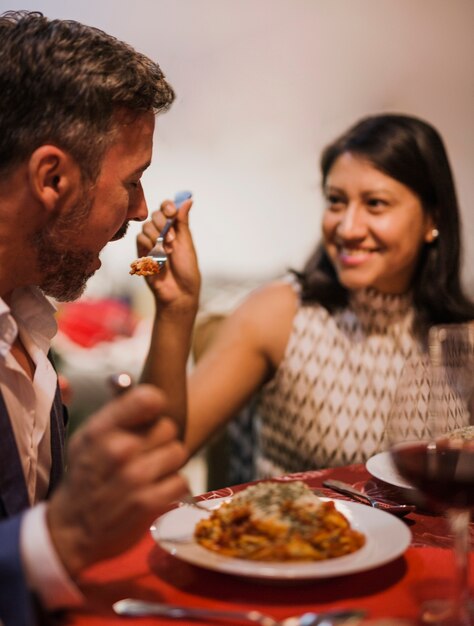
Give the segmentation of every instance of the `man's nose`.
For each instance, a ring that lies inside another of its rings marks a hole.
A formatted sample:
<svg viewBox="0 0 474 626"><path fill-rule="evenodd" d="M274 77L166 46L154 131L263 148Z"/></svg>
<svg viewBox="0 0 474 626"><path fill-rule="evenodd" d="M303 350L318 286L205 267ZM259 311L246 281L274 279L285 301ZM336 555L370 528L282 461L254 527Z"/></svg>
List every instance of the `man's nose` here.
<svg viewBox="0 0 474 626"><path fill-rule="evenodd" d="M148 208L144 193L141 185L132 203L130 204L128 214L130 220L137 221L143 221L147 219L148 215Z"/></svg>

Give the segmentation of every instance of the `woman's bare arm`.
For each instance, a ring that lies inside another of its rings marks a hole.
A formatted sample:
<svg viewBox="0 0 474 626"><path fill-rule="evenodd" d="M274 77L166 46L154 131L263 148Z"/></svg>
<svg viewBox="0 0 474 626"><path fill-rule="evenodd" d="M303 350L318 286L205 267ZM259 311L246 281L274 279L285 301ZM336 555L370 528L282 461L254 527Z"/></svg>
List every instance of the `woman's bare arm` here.
<svg viewBox="0 0 474 626"><path fill-rule="evenodd" d="M273 283L252 293L242 305L222 323L212 344L199 361L188 379L188 409L185 442L191 453L199 449L210 437L242 408L253 394L272 376L283 357L297 306L297 297L292 287L285 283Z"/></svg>
<svg viewBox="0 0 474 626"><path fill-rule="evenodd" d="M252 293L241 306L223 322L212 344L199 361L187 380L186 369L192 329L197 307L200 280L196 257L188 224L189 201L181 207L176 223L167 240L169 263L164 273L146 280L155 297L156 312L150 346L142 376L142 382L150 383L164 390L168 399L167 414L177 422L191 455L208 441L211 436L240 410L263 383L270 379L283 357L297 306L297 297L291 285L282 282L270 284ZM145 224L138 238L138 254L146 255L164 224L166 218L176 213L173 202L165 201L162 205L162 210L154 213L151 221Z"/></svg>
<svg viewBox="0 0 474 626"><path fill-rule="evenodd" d="M192 239L188 224L188 214L193 201L187 200L181 206L174 225L165 241L165 248L169 256L166 267L156 275L147 277L146 281L154 297L156 310L149 350L140 381L155 385L165 391L168 401L167 414L175 420L178 426L182 438L184 434L187 407L186 390L186 367L190 348L193 325L198 305L200 282L200 275ZM142 233L137 237L137 250L139 256L147 255L168 218L176 215L176 208L173 202L165 200L162 204L162 210L154 212L151 220L143 225Z"/></svg>

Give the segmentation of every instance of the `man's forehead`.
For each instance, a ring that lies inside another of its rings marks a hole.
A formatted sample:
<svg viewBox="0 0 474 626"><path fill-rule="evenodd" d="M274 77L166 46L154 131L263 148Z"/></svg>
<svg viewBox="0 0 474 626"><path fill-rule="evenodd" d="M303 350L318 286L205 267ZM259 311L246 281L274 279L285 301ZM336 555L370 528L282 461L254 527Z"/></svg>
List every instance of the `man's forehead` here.
<svg viewBox="0 0 474 626"><path fill-rule="evenodd" d="M155 118L153 114L142 114L136 117L133 123L116 125L113 139L106 152L105 157L111 159L123 159L127 161L130 169L130 173L142 171L150 165L153 142L154 124Z"/></svg>

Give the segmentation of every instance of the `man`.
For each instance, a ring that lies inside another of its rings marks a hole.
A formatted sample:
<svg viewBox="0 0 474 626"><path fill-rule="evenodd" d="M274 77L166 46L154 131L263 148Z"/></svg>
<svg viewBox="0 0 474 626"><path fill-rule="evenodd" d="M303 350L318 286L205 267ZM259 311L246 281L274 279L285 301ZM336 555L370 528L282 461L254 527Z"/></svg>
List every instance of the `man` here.
<svg viewBox="0 0 474 626"><path fill-rule="evenodd" d="M46 19L39 13L7 13L0 17L0 618L6 626L33 624L36 604L50 610L81 601L80 574L90 564L130 548L167 504L187 491L184 479L177 472L186 458L174 424L166 418L167 400L157 389L141 385L98 411L72 439L68 451L68 473L61 481L64 443L64 422L56 375L48 357L50 341L55 331L54 310L44 294L63 301L79 297L89 277L100 267L99 252L108 242L124 236L129 220L145 220L147 209L140 180L151 159L155 113L169 108L175 96L157 64L104 32L73 22Z"/></svg>

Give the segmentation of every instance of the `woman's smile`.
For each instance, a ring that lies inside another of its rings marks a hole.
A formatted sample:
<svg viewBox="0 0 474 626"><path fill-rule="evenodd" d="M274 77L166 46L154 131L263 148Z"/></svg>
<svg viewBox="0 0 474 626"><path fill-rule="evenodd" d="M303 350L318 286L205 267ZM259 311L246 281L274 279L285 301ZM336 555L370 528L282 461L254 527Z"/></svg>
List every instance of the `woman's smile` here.
<svg viewBox="0 0 474 626"><path fill-rule="evenodd" d="M343 247L341 245L338 252L338 258L340 263L349 266L357 266L369 261L373 258L373 255L377 253L380 249L375 249Z"/></svg>

